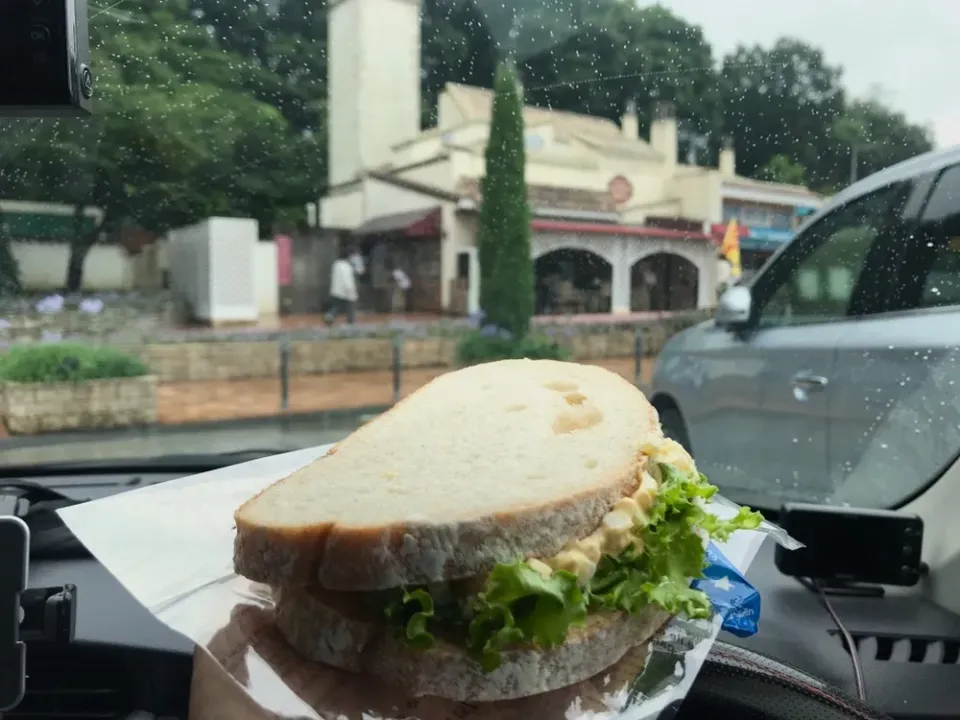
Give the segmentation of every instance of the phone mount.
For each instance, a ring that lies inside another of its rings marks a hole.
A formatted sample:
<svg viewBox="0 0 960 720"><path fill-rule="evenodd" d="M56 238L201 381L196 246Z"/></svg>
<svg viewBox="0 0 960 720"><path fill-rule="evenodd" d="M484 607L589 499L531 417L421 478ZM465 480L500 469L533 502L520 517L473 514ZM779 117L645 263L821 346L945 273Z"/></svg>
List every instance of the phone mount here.
<svg viewBox="0 0 960 720"><path fill-rule="evenodd" d="M76 610L76 587L72 585L27 589L30 537L29 527L19 517L0 517L0 713L6 712L19 704L25 692L26 668L26 643L70 643L74 637Z"/></svg>

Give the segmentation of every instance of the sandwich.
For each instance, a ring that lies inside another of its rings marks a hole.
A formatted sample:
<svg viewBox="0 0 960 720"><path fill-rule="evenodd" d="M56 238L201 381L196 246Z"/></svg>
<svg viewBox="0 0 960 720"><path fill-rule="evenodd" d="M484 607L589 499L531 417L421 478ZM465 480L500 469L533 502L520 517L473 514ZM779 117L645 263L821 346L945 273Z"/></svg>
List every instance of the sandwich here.
<svg viewBox="0 0 960 720"><path fill-rule="evenodd" d="M443 374L346 438L324 457L270 486L237 509L234 562L237 573L274 589L276 627L303 657L397 685L413 696L430 695L465 702L502 700L537 694L577 683L613 667L630 649L649 643L671 617L708 618L712 612L708 597L690 585L704 570L706 540L760 525L760 516L745 509L726 521L710 513L706 502L715 492L681 445L663 435L655 409L632 383L601 367L548 360L503 360Z"/></svg>

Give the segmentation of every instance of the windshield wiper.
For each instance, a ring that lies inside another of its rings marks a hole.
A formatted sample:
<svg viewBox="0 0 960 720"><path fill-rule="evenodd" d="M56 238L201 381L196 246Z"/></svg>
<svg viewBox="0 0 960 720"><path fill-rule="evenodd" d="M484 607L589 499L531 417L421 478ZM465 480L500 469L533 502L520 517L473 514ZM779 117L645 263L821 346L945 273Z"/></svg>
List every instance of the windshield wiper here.
<svg viewBox="0 0 960 720"><path fill-rule="evenodd" d="M290 451L284 448L248 449L221 453L173 454L142 458L115 458L12 465L0 465L0 479L93 474L181 473L190 474L213 470Z"/></svg>

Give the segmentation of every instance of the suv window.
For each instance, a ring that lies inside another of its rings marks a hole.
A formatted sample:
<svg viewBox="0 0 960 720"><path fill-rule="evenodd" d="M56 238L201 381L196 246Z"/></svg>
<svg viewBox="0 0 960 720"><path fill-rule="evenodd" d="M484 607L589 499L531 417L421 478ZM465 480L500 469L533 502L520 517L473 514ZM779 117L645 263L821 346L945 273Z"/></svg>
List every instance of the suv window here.
<svg viewBox="0 0 960 720"><path fill-rule="evenodd" d="M924 209L918 228L908 239L910 251L901 272L899 286L905 295L904 300L905 309L960 305L960 166L954 166L945 170L938 179Z"/></svg>
<svg viewBox="0 0 960 720"><path fill-rule="evenodd" d="M880 311L880 307L863 307L853 312L852 302L863 272L886 228L890 219L898 216L908 195L908 184L896 184L850 202L827 215L806 230L784 254L772 271L775 285L760 309L758 319L761 326L799 325L837 320L852 315Z"/></svg>

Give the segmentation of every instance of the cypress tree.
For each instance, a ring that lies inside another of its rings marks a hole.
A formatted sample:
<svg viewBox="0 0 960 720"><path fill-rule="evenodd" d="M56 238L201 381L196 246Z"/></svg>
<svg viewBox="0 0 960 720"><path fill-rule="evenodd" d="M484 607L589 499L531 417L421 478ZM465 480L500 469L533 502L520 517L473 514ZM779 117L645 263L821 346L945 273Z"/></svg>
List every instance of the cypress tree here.
<svg viewBox="0 0 960 720"><path fill-rule="evenodd" d="M477 241L480 272L480 305L487 323L507 331L518 339L523 338L529 329L534 307L534 268L531 256L530 218L525 177L525 157L523 107L519 84L514 70L508 63L502 63L496 73L490 133L485 155L485 175L481 184L482 194Z"/></svg>

